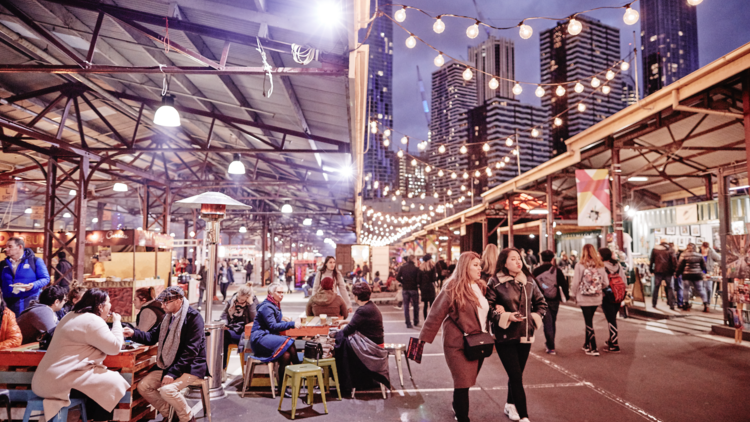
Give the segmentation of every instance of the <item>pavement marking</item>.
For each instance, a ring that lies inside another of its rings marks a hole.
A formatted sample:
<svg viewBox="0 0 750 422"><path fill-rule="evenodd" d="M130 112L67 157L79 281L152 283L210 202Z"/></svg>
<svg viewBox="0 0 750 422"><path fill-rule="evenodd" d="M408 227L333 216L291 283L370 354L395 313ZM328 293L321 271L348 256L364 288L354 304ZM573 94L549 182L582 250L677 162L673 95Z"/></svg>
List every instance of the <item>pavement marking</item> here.
<svg viewBox="0 0 750 422"><path fill-rule="evenodd" d="M398 395L403 396L406 394L433 393L446 392L453 392L454 388L417 388L413 389L392 389L391 392ZM579 382L575 383L556 383L536 384L524 385L525 389L531 388L532 389L555 388L589 386L584 382ZM507 390L508 386L499 386L487 388L475 386L468 389L471 391L493 390ZM365 390L363 391L356 391L356 394L382 394L381 390Z"/></svg>
<svg viewBox="0 0 750 422"><path fill-rule="evenodd" d="M583 384L599 394L621 405L647 420L655 422L662 422L661 420L647 412L643 409L608 391L596 386L592 383L586 381L581 377L560 366L537 354L532 352L530 355L556 370Z"/></svg>

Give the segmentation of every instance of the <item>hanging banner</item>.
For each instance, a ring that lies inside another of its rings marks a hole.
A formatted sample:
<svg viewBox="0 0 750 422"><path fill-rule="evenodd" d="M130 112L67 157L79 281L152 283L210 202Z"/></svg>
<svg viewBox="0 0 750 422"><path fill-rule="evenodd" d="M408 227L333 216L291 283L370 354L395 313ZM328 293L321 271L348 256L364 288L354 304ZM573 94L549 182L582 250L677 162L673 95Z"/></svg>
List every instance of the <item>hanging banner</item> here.
<svg viewBox="0 0 750 422"><path fill-rule="evenodd" d="M578 205L578 226L611 226L611 219L609 181L609 174L607 169L596 169L594 170L576 170L576 178Z"/></svg>
<svg viewBox="0 0 750 422"><path fill-rule="evenodd" d="M43 206L33 206L31 207L32 211L30 218L33 220L43 220L44 218L44 213L45 207Z"/></svg>
<svg viewBox="0 0 750 422"><path fill-rule="evenodd" d="M425 248L426 252L432 254L434 258L437 254L438 250L438 236L436 235L427 235L426 238L426 246Z"/></svg>

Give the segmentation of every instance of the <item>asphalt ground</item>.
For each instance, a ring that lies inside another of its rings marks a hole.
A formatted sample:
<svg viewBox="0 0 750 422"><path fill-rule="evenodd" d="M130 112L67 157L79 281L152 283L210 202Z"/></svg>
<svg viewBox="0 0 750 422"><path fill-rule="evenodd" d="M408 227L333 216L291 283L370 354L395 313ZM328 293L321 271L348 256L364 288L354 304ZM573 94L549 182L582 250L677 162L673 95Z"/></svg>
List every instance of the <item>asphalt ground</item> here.
<svg viewBox="0 0 750 422"><path fill-rule="evenodd" d="M562 306L558 315L557 356L545 354L543 333L538 333L524 374L530 421L750 421L750 347L731 344L731 340L692 330L672 330L668 327L637 319L619 320L621 354L608 354L602 351L599 357L586 356L581 349L584 339L584 325L581 312L575 307ZM391 357L390 372L394 389L384 401L380 391L358 392L355 399L334 400L335 392L327 396L329 413L325 416L320 396L316 395L312 408L300 399L295 419L315 419L335 421L452 421L451 405L453 385L438 336L433 344L426 345L422 364L411 363L413 380L409 379L407 368L403 362L404 386L400 385L395 359ZM238 396L242 383L238 358L234 353L230 360L229 377L225 385L228 398L212 401L213 422L233 421L239 418L268 421L291 420L291 399L285 398L279 412L279 398L272 399L270 389L258 387L249 390L245 398ZM508 421L503 411L507 395L507 377L497 354L485 360L476 385L470 391L471 408L470 416L473 421ZM402 312L389 305L380 306L383 316L387 342L404 343L418 335L418 329L406 329ZM303 311L305 302L300 292L283 299L282 310L286 315L296 315ZM598 344L603 345L607 335L607 324L600 311L594 318Z"/></svg>

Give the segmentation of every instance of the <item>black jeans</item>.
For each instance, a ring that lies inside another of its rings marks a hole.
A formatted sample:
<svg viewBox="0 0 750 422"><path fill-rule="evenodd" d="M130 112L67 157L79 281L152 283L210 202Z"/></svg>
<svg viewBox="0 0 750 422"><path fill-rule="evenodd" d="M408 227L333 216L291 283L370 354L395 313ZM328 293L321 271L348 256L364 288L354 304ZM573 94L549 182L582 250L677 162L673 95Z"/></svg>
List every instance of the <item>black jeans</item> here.
<svg viewBox="0 0 750 422"><path fill-rule="evenodd" d="M429 308L431 308L433 303L434 303L434 299L429 299L431 300L423 300L423 319L425 320L427 319L428 309Z"/></svg>
<svg viewBox="0 0 750 422"><path fill-rule="evenodd" d="M617 315L620 308L620 303L611 303L605 300L604 300L602 304L602 308L608 323L609 329L609 339L608 343L610 346L614 346L618 345L618 340Z"/></svg>
<svg viewBox="0 0 750 422"><path fill-rule="evenodd" d="M458 422L469 422L469 388L462 388L458 389L454 389L453 396L453 409L455 413Z"/></svg>
<svg viewBox="0 0 750 422"><path fill-rule="evenodd" d="M585 338L584 348L589 348L592 350L597 350L594 328L593 327L593 318L597 308L597 306L581 306L581 308L585 322L586 335Z"/></svg>
<svg viewBox="0 0 750 422"><path fill-rule="evenodd" d="M230 283L226 282L228 283L219 283L220 291L223 297L222 301L226 301L227 295L227 291L230 284ZM207 298L207 300L213 300L213 298Z"/></svg>
<svg viewBox="0 0 750 422"><path fill-rule="evenodd" d="M507 403L515 405L520 418L528 417L528 413L525 392L523 386L523 372L529 356L531 344L516 342L495 342L497 352L509 378L508 385L508 394Z"/></svg>
<svg viewBox="0 0 750 422"><path fill-rule="evenodd" d="M548 309L543 318L545 341L546 348L549 350L555 350L556 321L557 315L559 310L560 302L556 300L547 300Z"/></svg>
<svg viewBox="0 0 750 422"><path fill-rule="evenodd" d="M413 306L413 310L414 324L419 324L419 294L418 290L403 290L403 309L405 317L405 322L407 327L410 328L413 326L410 320L409 309L411 304Z"/></svg>

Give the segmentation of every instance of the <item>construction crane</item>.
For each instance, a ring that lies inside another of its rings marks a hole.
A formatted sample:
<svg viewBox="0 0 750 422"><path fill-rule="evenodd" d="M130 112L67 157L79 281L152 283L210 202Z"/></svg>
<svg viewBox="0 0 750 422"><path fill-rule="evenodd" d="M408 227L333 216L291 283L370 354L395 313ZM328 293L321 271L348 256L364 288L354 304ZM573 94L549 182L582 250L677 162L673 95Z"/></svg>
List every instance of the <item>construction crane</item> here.
<svg viewBox="0 0 750 422"><path fill-rule="evenodd" d="M479 8L476 0L472 0L478 15L479 20L483 22L489 23L482 13ZM490 36L490 30L491 29L486 26L482 25L488 37Z"/></svg>
<svg viewBox="0 0 750 422"><path fill-rule="evenodd" d="M418 88L420 92L424 112L428 128L430 124L430 112L428 103L426 99L424 85L418 65L417 66Z"/></svg>

